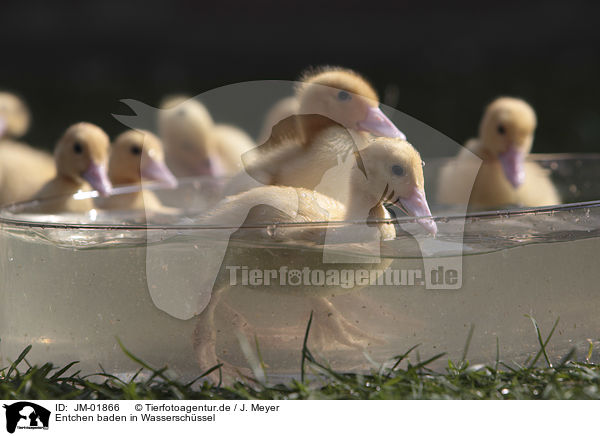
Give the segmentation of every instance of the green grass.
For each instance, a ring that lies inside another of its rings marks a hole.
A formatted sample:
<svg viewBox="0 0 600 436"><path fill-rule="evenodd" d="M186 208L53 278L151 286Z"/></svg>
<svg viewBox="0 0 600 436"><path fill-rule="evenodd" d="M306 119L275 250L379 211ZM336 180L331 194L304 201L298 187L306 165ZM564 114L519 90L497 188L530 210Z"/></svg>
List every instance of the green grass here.
<svg viewBox="0 0 600 436"><path fill-rule="evenodd" d="M0 370L0 398L5 400L28 399L421 399L600 399L600 365L587 362L572 362L573 350L556 365L552 364L546 348L558 323L558 319L545 340L536 322L532 319L540 347L539 351L520 365L514 363L508 364L497 358L493 365L470 365L466 359L472 331L469 333L461 360L457 362L448 361L443 371L435 371L429 368L429 364L444 358L444 354L439 354L422 361L413 359L417 346L394 358L391 365L369 374L345 373L336 372L315 358L306 345L312 317L307 327L303 349L298 351L301 358L300 379L277 384L248 379L226 386L198 380L185 384L169 377L167 368L154 369L122 347L124 352L140 366L140 372L127 381L103 372L86 376L80 375L76 361L60 369L49 363L41 366L29 365L26 357L32 346L27 347L11 366ZM210 370L219 372L218 366ZM148 376L141 376L143 370Z"/></svg>

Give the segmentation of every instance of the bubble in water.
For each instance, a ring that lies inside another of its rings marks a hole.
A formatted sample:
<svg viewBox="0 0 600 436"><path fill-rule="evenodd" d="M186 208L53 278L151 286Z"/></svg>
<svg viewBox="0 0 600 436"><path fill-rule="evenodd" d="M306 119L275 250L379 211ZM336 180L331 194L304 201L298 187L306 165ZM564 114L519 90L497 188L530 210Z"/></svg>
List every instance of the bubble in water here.
<svg viewBox="0 0 600 436"><path fill-rule="evenodd" d="M273 238L274 237L275 237L277 226L272 224L266 227L266 231L268 235L269 236Z"/></svg>

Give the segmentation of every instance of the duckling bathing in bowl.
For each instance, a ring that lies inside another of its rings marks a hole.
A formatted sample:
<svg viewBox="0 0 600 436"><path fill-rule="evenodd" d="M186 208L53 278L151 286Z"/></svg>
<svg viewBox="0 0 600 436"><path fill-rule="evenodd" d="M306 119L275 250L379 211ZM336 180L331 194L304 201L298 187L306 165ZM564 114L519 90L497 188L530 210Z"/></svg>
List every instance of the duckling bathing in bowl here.
<svg viewBox="0 0 600 436"><path fill-rule="evenodd" d="M197 100L183 97L175 97L165 101L159 114L159 133L165 145L167 164L178 177L209 176L217 177L236 174L242 168L241 155L256 145L246 133L234 126L225 124L216 124L205 106Z"/></svg>
<svg viewBox="0 0 600 436"><path fill-rule="evenodd" d="M56 172L53 158L49 153L35 149L24 143L15 140L25 134L28 129L30 122L29 111L24 101L15 95L7 92L0 92L0 205L27 200L39 190L44 184L55 176Z"/></svg>
<svg viewBox="0 0 600 436"><path fill-rule="evenodd" d="M68 128L58 142L55 149L56 177L46 183L33 198L37 200L46 200L36 208L36 211L46 213L75 212L86 212L94 208L93 198L76 199L73 195L79 192L94 189L102 196L108 195L112 188L106 169L108 163L110 143L108 135L99 127L93 124L85 122L80 122Z"/></svg>
<svg viewBox="0 0 600 436"><path fill-rule="evenodd" d="M232 195L259 185L280 185L301 187L313 189L320 185L325 172L338 164L338 159L348 152L354 151L354 140L348 140L348 131L354 136L369 135L404 138L405 136L380 109L377 94L371 85L360 75L352 70L336 67L327 67L313 70L304 74L298 87L296 97L299 102L298 115L290 116L273 126L269 139L261 145L243 155L245 170L231 181L225 189L226 195ZM318 190L343 202L347 201L346 190L339 186L321 186ZM322 131L330 131L328 141L322 141ZM333 126L341 127L335 132L329 129Z"/></svg>
<svg viewBox="0 0 600 436"><path fill-rule="evenodd" d="M113 185L140 185L140 189L130 193L125 193L98 199L97 204L103 209L138 210L150 210L157 211L164 208L155 193L141 188L143 180L160 182L171 188L178 186L176 179L164 162L164 154L162 144L159 138L150 132L141 130L129 130L119 135L112 144L108 172L110 180Z"/></svg>
<svg viewBox="0 0 600 436"><path fill-rule="evenodd" d="M535 207L559 204L560 198L546 171L534 162L525 161L531 149L537 121L533 108L523 100L509 97L501 97L492 102L487 108L480 125L479 138L468 141L457 157L442 169L438 186L438 202L445 204L457 204L461 202L465 192L470 192L469 209L483 209L513 205ZM473 187L461 174L470 165L474 165L473 154L483 160Z"/></svg>
<svg viewBox="0 0 600 436"><path fill-rule="evenodd" d="M277 240L285 244L282 248L264 249L246 244L241 248L232 246L232 238L214 285L209 302L200 315L195 332L195 347L200 366L206 369L217 364L216 343L215 310L223 294L231 288L230 273L226 269L228 265L246 265L263 270L276 270L283 266L301 269L307 267L314 269L351 269L384 270L392 261L388 258L366 264L363 257L357 263L324 263L323 258L328 221L352 221L360 224L336 230L336 241L349 244L346 248L350 253L352 244L359 246L394 238L396 234L394 225L386 220L391 218L383 203L399 204L409 215L421 217L418 222L434 236L438 228L433 220L425 196L422 163L419 153L407 142L399 138L377 138L371 140L363 149L347 158L356 160L349 182L351 195L347 206L318 192L299 187L263 186L225 199L199 222L211 226L237 226L236 215L247 216L244 226L236 232L235 239L258 242L262 239L273 242L273 236L264 227L261 232L252 227L272 223L300 223L325 222L323 226L298 225L282 228ZM326 286L285 287L278 280L252 289L278 294L296 295L309 301L314 313L315 327L328 343L335 342L351 347L363 348L373 339L344 318L325 297L349 291L338 286ZM309 243L322 248L309 251L286 247L285 242ZM356 286L350 290L357 290L361 286Z"/></svg>

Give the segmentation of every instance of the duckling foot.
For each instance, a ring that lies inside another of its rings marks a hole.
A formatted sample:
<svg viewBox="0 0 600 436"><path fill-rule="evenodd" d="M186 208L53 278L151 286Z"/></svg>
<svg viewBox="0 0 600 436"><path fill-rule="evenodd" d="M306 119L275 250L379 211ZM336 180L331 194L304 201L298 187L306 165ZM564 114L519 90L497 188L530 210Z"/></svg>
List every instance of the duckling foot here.
<svg viewBox="0 0 600 436"><path fill-rule="evenodd" d="M304 333L302 327L297 325L284 327L279 326L273 327L257 327L247 320L242 313L232 307L228 303L223 302L220 307L221 315L225 316L229 321L233 331L238 331L252 337L256 337L263 340L266 339L271 342L276 341L282 341L301 340Z"/></svg>
<svg viewBox="0 0 600 436"><path fill-rule="evenodd" d="M357 327L343 316L330 301L324 298L315 298L313 306L314 334L311 334L311 342L319 348L326 347L333 340L348 347L358 349L363 349L370 345L375 344L382 345L384 341L369 334Z"/></svg>

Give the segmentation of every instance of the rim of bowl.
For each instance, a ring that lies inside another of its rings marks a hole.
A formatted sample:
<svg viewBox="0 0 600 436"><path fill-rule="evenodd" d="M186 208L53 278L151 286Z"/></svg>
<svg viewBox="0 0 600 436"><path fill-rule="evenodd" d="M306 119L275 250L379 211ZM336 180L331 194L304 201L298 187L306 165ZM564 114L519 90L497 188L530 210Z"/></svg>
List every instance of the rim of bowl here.
<svg viewBox="0 0 600 436"><path fill-rule="evenodd" d="M8 204L0 207L0 224L34 228L108 230L182 230L205 229L230 229L234 226L221 226L194 224L140 224L84 223L37 221L9 217L5 215L16 209L25 209L34 205L64 197L59 196L40 200L35 200ZM436 222L445 223L458 220L470 221L475 220L500 218L504 219L516 216L552 214L558 212L569 210L600 207L600 200L570 203L539 207L529 207L513 209L499 209L462 214L446 215L435 215L431 218ZM557 153L553 154L534 154L529 156L527 160L536 161L595 160L600 160L600 153ZM280 227L313 226L362 224L357 221L320 221L316 222L266 223L244 226L242 228L263 228L274 225ZM415 223L420 219L425 217L401 216L386 220L379 220L375 222L400 224ZM143 189L138 185L124 185L114 188L115 195L137 192ZM144 182L143 190L153 190L165 189L165 184L154 182ZM181 186L201 181L203 177L178 178ZM82 198L98 198L98 191L85 191L78 194ZM433 158L431 161L438 163L451 160L452 157Z"/></svg>

